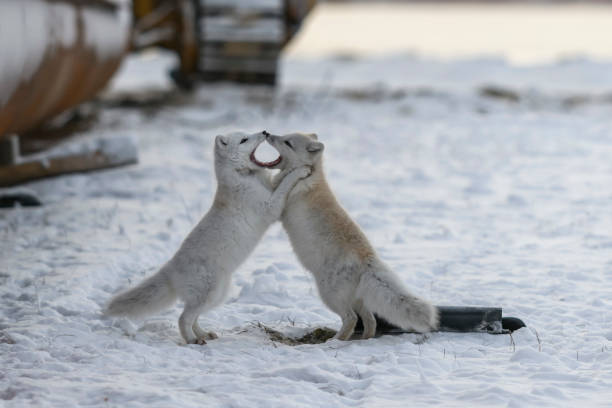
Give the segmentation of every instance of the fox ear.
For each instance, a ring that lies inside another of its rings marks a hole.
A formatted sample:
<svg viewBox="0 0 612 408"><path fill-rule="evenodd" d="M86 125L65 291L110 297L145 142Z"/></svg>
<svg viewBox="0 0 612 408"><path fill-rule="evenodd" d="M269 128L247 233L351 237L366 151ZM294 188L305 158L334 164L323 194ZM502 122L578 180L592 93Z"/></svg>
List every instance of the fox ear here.
<svg viewBox="0 0 612 408"><path fill-rule="evenodd" d="M216 135L215 141L217 145L227 146L227 139L222 136L223 135L218 135L217 137Z"/></svg>
<svg viewBox="0 0 612 408"><path fill-rule="evenodd" d="M311 153L314 153L322 151L324 148L324 147L323 143L317 142L312 142L307 145L306 150Z"/></svg>
<svg viewBox="0 0 612 408"><path fill-rule="evenodd" d="M310 136L310 138L316 141L318 140L318 137L316 133L311 133L307 136Z"/></svg>

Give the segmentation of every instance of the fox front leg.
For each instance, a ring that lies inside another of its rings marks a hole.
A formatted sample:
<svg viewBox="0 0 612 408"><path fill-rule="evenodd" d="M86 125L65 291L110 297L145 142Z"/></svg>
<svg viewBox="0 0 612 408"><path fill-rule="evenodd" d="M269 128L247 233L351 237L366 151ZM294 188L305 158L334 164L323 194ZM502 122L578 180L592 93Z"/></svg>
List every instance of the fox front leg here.
<svg viewBox="0 0 612 408"><path fill-rule="evenodd" d="M290 193L297 183L299 181L307 177L311 174L312 170L310 166L303 166L295 169L288 173L282 180L278 186L271 195L270 199L266 202L266 209L268 213L272 218L276 219L280 218L288 197Z"/></svg>

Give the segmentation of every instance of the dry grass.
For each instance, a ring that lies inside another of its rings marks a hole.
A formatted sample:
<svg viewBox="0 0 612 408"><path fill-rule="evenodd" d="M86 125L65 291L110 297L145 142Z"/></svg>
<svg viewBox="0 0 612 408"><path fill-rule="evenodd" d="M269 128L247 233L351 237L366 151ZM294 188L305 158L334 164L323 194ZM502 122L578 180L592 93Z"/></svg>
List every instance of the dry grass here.
<svg viewBox="0 0 612 408"><path fill-rule="evenodd" d="M298 338L290 337L259 322L258 321L257 326L261 330L273 341L292 346L295 346L305 344L317 344L324 343L335 335L337 331L326 327L315 328L315 329Z"/></svg>

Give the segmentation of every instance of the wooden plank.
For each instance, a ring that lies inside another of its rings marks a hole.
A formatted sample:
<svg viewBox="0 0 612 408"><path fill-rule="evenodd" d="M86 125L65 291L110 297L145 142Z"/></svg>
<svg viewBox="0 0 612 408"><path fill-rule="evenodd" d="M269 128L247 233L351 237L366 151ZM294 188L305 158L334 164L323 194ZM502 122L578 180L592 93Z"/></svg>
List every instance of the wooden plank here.
<svg viewBox="0 0 612 408"><path fill-rule="evenodd" d="M240 11L265 11L263 12L282 10L284 6L284 0L201 0L200 3L201 8L205 13L207 9L228 9Z"/></svg>
<svg viewBox="0 0 612 408"><path fill-rule="evenodd" d="M200 63L200 71L216 71L239 72L270 73L276 72L277 62L276 58L270 58L266 59L260 58L219 58L205 57Z"/></svg>
<svg viewBox="0 0 612 408"><path fill-rule="evenodd" d="M208 8L205 10L201 11L200 15L207 17L232 16L248 18L254 19L255 18L284 18L283 11L275 9L273 10L253 10L238 12L234 9L227 7L221 7L217 8Z"/></svg>
<svg viewBox="0 0 612 408"><path fill-rule="evenodd" d="M252 42L263 42L282 43L284 36L284 27L281 19L271 18L258 19L249 21L234 18L230 16L225 16L221 17L205 17L200 20L200 38L207 42L210 41L229 41Z"/></svg>
<svg viewBox="0 0 612 408"><path fill-rule="evenodd" d="M253 84L275 85L276 81L276 72L272 73L226 72L228 71L219 72L207 71L198 73L199 78L204 81L228 81Z"/></svg>
<svg viewBox="0 0 612 408"><path fill-rule="evenodd" d="M67 153L63 156L49 157L42 156L38 159L27 161L28 157L22 157L21 162L7 166L0 166L0 187L7 187L42 178L77 172L83 172L138 163L136 146L132 142L122 139L120 144L114 147L107 144L101 143L93 150L74 153ZM117 151L118 147L122 151Z"/></svg>
<svg viewBox="0 0 612 408"><path fill-rule="evenodd" d="M207 42L200 47L200 53L204 58L213 57L211 58L230 57L244 57L267 58L278 58L280 51L279 44L275 43L247 42Z"/></svg>

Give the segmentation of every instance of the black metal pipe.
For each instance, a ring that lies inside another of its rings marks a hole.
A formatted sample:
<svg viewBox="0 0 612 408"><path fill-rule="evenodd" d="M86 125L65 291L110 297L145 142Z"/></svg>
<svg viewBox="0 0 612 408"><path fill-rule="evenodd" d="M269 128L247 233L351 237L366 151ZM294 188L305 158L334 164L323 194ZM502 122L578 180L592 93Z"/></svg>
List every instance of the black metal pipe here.
<svg viewBox="0 0 612 408"><path fill-rule="evenodd" d="M525 326L524 322L518 318L510 317L502 317L502 309L498 307L478 307L456 306L437 306L439 311L440 321L440 326L438 331L453 332L477 332L495 334L501 334L511 332ZM377 323L377 334L399 334L412 332L413 331L401 329L376 315ZM363 332L363 326L360 319L355 327L355 333Z"/></svg>

